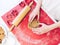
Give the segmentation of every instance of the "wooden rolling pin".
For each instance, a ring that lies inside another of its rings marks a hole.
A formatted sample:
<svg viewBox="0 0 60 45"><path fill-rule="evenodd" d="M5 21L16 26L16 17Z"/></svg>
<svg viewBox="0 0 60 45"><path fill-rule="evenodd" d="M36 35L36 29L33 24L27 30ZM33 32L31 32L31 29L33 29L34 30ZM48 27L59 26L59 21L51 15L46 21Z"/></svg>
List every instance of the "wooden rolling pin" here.
<svg viewBox="0 0 60 45"><path fill-rule="evenodd" d="M10 28L10 32L15 26L19 26L18 25L23 19L30 10L31 8L29 7L33 4L33 0L29 5L30 6L26 5L24 8L19 14L13 21L12 23L12 27Z"/></svg>

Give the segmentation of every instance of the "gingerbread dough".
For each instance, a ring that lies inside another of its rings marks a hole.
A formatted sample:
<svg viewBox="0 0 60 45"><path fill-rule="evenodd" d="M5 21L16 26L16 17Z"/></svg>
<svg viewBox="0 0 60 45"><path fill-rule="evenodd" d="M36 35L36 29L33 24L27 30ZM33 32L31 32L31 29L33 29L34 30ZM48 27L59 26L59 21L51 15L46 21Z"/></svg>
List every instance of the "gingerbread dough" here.
<svg viewBox="0 0 60 45"><path fill-rule="evenodd" d="M27 27L32 28L37 28L39 25L39 21L36 19L35 19L27 25L29 26Z"/></svg>

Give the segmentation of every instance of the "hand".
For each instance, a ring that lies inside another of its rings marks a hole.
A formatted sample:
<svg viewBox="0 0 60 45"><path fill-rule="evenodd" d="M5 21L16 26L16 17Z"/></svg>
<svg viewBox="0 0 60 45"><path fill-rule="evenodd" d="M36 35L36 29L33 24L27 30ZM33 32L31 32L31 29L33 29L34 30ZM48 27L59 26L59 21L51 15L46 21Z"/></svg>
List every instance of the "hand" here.
<svg viewBox="0 0 60 45"><path fill-rule="evenodd" d="M47 32L51 30L48 29L49 26L43 23L41 23L39 24L43 26L35 28L32 28L33 33L40 34L38 35L43 34Z"/></svg>
<svg viewBox="0 0 60 45"><path fill-rule="evenodd" d="M32 22L36 15L38 15L38 21L39 19L39 12L42 2L42 0L35 0L37 4L35 8L32 12L29 17L29 22Z"/></svg>
<svg viewBox="0 0 60 45"><path fill-rule="evenodd" d="M49 25L48 25L41 23L39 24L42 25L41 27L33 28L32 29L33 32L37 34L43 34L48 32L56 28L60 27L60 20L59 22Z"/></svg>

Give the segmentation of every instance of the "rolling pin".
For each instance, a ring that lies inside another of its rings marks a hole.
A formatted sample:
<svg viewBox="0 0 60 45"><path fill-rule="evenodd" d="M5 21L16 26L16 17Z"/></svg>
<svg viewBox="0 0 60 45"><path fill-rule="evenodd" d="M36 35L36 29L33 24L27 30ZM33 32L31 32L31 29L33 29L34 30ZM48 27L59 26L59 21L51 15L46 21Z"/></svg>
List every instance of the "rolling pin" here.
<svg viewBox="0 0 60 45"><path fill-rule="evenodd" d="M15 26L19 26L18 25L23 19L30 10L31 8L29 7L33 4L33 0L29 5L30 6L26 5L24 8L14 20L13 19L12 25L10 29L10 32Z"/></svg>

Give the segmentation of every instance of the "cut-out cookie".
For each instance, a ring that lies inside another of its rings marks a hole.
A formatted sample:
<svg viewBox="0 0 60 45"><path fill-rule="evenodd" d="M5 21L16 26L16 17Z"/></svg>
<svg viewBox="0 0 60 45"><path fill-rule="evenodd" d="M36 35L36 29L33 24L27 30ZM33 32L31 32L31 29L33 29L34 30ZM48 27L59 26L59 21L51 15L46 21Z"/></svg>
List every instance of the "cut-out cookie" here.
<svg viewBox="0 0 60 45"><path fill-rule="evenodd" d="M35 19L27 25L29 26L27 27L32 28L37 28L39 25L39 21Z"/></svg>
<svg viewBox="0 0 60 45"><path fill-rule="evenodd" d="M0 43L2 43L2 39L3 40L5 36L5 32L3 28L0 26Z"/></svg>

